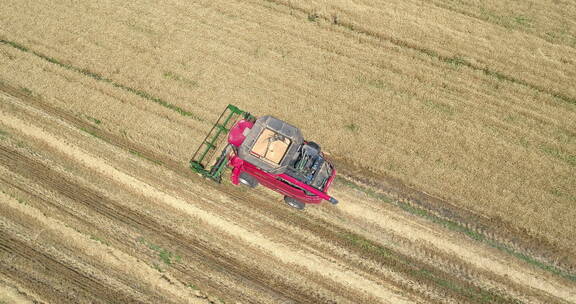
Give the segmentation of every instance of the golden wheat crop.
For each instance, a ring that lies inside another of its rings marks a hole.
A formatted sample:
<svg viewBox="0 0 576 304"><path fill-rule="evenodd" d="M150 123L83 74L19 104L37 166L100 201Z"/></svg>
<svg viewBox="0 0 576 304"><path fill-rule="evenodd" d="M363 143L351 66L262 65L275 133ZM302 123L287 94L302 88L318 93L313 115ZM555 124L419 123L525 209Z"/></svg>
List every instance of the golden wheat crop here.
<svg viewBox="0 0 576 304"><path fill-rule="evenodd" d="M117 1L74 3L59 1L45 3L6 0L0 13L0 39L14 43L0 43L0 80L24 87L48 102L80 116L98 119L103 128L122 134L182 161L183 166L226 104L231 103L256 114L273 114L301 127L307 137L320 143L327 151L396 178L416 188L445 199L461 207L510 222L568 248L575 245L576 162L576 94L575 5L550 1L534 2L531 9L493 1L458 4L453 1L330 1L201 1L129 2ZM175 107L194 113L193 117L178 114ZM158 99L174 106L159 104Z"/></svg>

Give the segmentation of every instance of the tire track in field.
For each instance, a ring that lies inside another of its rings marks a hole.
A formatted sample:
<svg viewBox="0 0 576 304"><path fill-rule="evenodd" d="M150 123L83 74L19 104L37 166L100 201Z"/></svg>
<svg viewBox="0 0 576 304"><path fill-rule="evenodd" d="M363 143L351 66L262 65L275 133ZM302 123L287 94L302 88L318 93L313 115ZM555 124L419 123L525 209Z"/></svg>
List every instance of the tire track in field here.
<svg viewBox="0 0 576 304"><path fill-rule="evenodd" d="M101 214L114 221L126 225L142 234L157 235L183 249L183 255L200 263L207 264L218 272L222 272L231 276L242 278L243 284L250 285L259 292L276 294L285 300L292 300L302 303L314 303L314 296L301 294L296 290L291 290L289 286L279 283L272 283L267 274L236 261L217 251L204 246L195 239L169 230L160 223L143 214L137 213L126 207L112 201L98 193L74 183L45 165L4 147L0 145L0 163L9 169L27 178L72 200L79 202L88 207L96 213ZM185 272L189 269L180 268L180 270ZM124 241L120 239L118 243Z"/></svg>
<svg viewBox="0 0 576 304"><path fill-rule="evenodd" d="M30 261L49 273L65 282L74 282L73 285L81 290L86 300L91 299L99 299L99 302L107 302L116 303L120 301L131 303L138 301L129 295L112 288L103 283L97 278L82 272L78 269L60 261L48 254L38 249L37 245L31 245L15 237L10 235L2 229L0 229L0 252ZM30 276L27 272L24 272L20 269L4 262L0 262L0 271L6 276L28 288L37 291L43 290L42 294L49 296L52 302L57 302L66 299L70 301L75 301L76 299L69 297L72 295L54 288L43 281Z"/></svg>
<svg viewBox="0 0 576 304"><path fill-rule="evenodd" d="M418 223L408 224L413 221L408 215L402 214L396 217L383 220L378 215L378 206L348 204L342 207L342 212L348 214L368 223L376 225L395 234L404 236L413 242L418 243L424 242L442 248L447 254L455 256L459 260L465 261L477 269L490 272L501 279L496 280L497 284L521 286L530 293L544 303L555 302L576 302L576 286L571 281L554 276L533 267L520 260L507 261L508 256L503 254L493 254L484 245L471 242L473 246L463 245L461 241L429 229L425 227L418 227ZM409 227L415 224L415 227Z"/></svg>
<svg viewBox="0 0 576 304"><path fill-rule="evenodd" d="M175 281L170 275L162 274L136 257L132 256L130 251L126 253L69 226L67 222L54 219L52 212L48 215L40 208L32 206L29 201L22 202L1 191L0 198L5 204L0 205L1 214L5 213L9 215L3 222L7 224L12 235L24 240L39 250L47 251L53 258L66 265L74 265L82 275L95 278L100 282L104 282L108 289L118 289L131 296L130 302L147 303L206 303L207 301L191 297L192 293L189 288ZM47 281L60 288L74 291L77 282L66 276L62 276L55 279L52 274L42 267L30 267L36 280ZM100 300L97 295L90 295L85 302L95 299ZM123 303L128 301L120 298L116 302ZM17 257L11 256L7 260L14 261ZM26 270L27 264L18 263Z"/></svg>
<svg viewBox="0 0 576 304"><path fill-rule="evenodd" d="M342 183L375 199L385 203L394 205L408 212L430 220L462 234L470 239L484 243L516 259L523 260L554 275L576 282L575 265L575 260L571 252L554 245L544 239L539 238L519 229L508 222L498 219L485 218L470 211L458 208L448 202L404 185L401 181L390 177L384 177L358 165L351 164L343 157L338 157L334 155L333 160L339 165Z"/></svg>
<svg viewBox="0 0 576 304"><path fill-rule="evenodd" d="M289 222L296 223L299 226L304 227L308 230L315 234L326 236L325 240L329 242L334 243L345 248L351 252L358 252L375 261L379 263L383 263L381 267L390 267L390 268L402 271L405 273L419 269L430 269L430 267L422 265L415 267L413 265L419 265L419 263L415 263L407 269L408 271L402 269L402 267L398 268L394 263L391 264L385 260L387 259L382 260L382 258L374 255L374 249L377 249L379 247L372 245L368 245L373 250L362 250L358 251L358 244L355 244L349 240L347 241L343 239L342 234L346 233L344 229L338 233L331 232L332 228L329 229L326 227L331 226L326 223L315 228L310 221L297 220L294 222L294 218L289 218ZM443 281L445 280L441 278L447 278L446 276L441 274L441 272L436 272L436 270L432 269L434 273L439 274L441 277L431 277L437 281L433 282L438 284L437 289L440 285L447 284L442 282L450 282L458 284L459 286L462 282L458 280L452 280L448 277L448 281ZM182 172L182 175L187 177L191 171L181 166L181 164L175 163L176 167L173 169L177 172ZM258 203L260 205L260 209L264 210L268 207L270 210L270 204L266 205L266 203L262 203L258 200L251 200L250 204ZM278 211L271 212L272 215L277 213L280 218L284 217L290 213L282 212L278 207ZM237 200L241 202L247 199L242 195L240 196L234 196ZM460 285L468 288L475 288L469 285L464 284ZM458 298L462 295L455 294L451 294L454 298ZM444 291L450 294L451 290L449 289ZM194 174L191 178L198 179ZM238 195L237 191L232 191L236 195ZM148 157L155 158L153 154ZM417 278L416 276L416 281L422 281ZM364 245L360 247L366 246L366 243L363 243ZM466 299L466 297L463 297L462 300ZM103 133L104 137L106 135ZM341 228L337 229L332 227L337 230ZM414 276L414 273L411 274ZM327 228L321 227L323 226ZM440 282L438 280L440 278Z"/></svg>
<svg viewBox="0 0 576 304"><path fill-rule="evenodd" d="M335 23L332 16L328 16L301 6L297 5L296 2L283 0L263 0L263 1L286 7L292 10L299 12L305 16L313 16L346 31L351 31L391 43L402 48L409 49L428 56L450 65L458 65L466 67L472 70L481 72L488 76L501 80L527 87L541 93L549 95L561 101L569 104L576 105L576 97L567 95L526 81L493 69L488 66L480 66L468 60L459 57L455 55L451 56L441 54L436 51L402 39L371 29L351 20L351 21L339 20ZM310 22L304 18L301 18L303 22Z"/></svg>
<svg viewBox="0 0 576 304"><path fill-rule="evenodd" d="M124 240L123 235L118 235L111 231L99 227L92 230L83 230L93 233L106 240L106 244L119 251L124 254L128 254L136 258L146 260L155 260L158 258L157 253L151 250L145 250L146 252L135 251L132 238ZM212 289L216 289L228 296L243 300L243 294L236 290L226 290L210 281L207 281L205 274L197 274L202 268L183 267L180 265L171 265L172 269L176 269L176 273L171 273L180 283L184 284L191 281L195 284L202 282L201 286L207 286ZM190 242L190 239L182 235L176 235L179 239L177 245L174 239L170 239L164 236L160 236L159 239L170 241L169 248L176 247L187 251L178 255L189 261L193 260L196 263L200 263L212 268L215 273L223 272L222 265L210 265L210 261L203 258L202 252L193 246L181 246L181 241ZM154 236L146 229L137 230L132 227L134 235L146 234L146 240L152 240L156 244L161 244L154 239L159 238ZM126 225L123 223L119 223L117 219L108 215L99 215L106 219L114 221L116 224ZM245 276L240 282L246 286L252 285L250 281ZM82 221L81 215L73 215L63 220L72 219ZM261 288L253 287L260 293L264 293L268 291ZM172 280L163 274L161 277L172 284ZM153 263L145 266L148 267L156 267ZM143 290L146 294L152 292L148 290ZM165 301L154 301L153 303L161 303ZM92 222L87 222L87 225L92 225ZM249 271L246 271L246 275L250 275ZM234 271L227 271L228 274ZM164 240L162 246L166 243ZM56 205L54 202L50 204ZM136 246L137 249L141 246ZM285 296L284 299L289 299ZM235 268L240 269L240 267Z"/></svg>
<svg viewBox="0 0 576 304"><path fill-rule="evenodd" d="M28 291L24 291L20 286L16 287L14 285L10 280L5 277L0 276L0 304L3 300L6 303L14 303L27 304L38 303L39 301L32 295Z"/></svg>
<svg viewBox="0 0 576 304"><path fill-rule="evenodd" d="M179 243L178 247L186 249L188 248L179 244L183 241L187 242L192 242L189 237L174 232L170 232L169 235L178 239L180 243ZM342 293L342 289L340 289L336 286L332 284L328 284L324 287L324 280L322 280L317 283L323 286L323 287L337 294ZM362 294L357 294L353 291L348 291L344 297L350 298L350 303L354 303L357 300L362 298ZM50 176L54 176L54 180L65 180L65 177L61 176L55 172L47 172L46 175ZM304 293L300 292L307 297L306 299L313 303L317 303L322 302L322 299L314 300L312 295L310 295L305 292ZM175 263L177 264L172 266L179 270L186 271L191 269L180 268L181 263ZM27 174L28 176L34 172L34 174L38 174L38 172L42 172L47 168L40 170L28 170L32 172ZM25 158L21 160L25 164L30 162L34 162L34 160ZM145 233L144 229L140 227L137 227L138 233ZM168 239L169 236L162 236L163 239ZM146 215L140 214L139 216L143 217L147 217ZM305 277L307 276L306 272L301 274ZM16 167L21 168L23 167L20 164ZM113 246L117 246L116 242L114 242ZM298 302L304 302L307 300L301 300ZM20 171L23 175L27 173ZM0 160L2 160L1 153L0 154ZM258 255L255 251L254 256ZM160 225L160 222L154 225ZM44 176L41 180L45 180ZM37 183L37 181L33 181L31 182ZM107 237L106 239L108 240L111 238ZM117 240L121 242L123 240ZM245 285L245 282L241 283ZM259 292L263 292L262 290Z"/></svg>
<svg viewBox="0 0 576 304"><path fill-rule="evenodd" d="M335 213L346 216L350 221L349 226L356 225L355 221L369 225L387 223L382 231L406 238L407 242L401 245L408 251L413 250L419 251L414 259L399 252L395 249L387 248L369 240L358 236L340 225L335 225L336 218L324 217L310 217L309 213L304 216L282 214L277 205L255 199L250 201L250 205L255 210L267 210L266 215L278 222L295 225L321 237L323 243L331 243L340 248L345 248L350 253L357 253L368 261L376 262L382 267L400 273L425 286L455 284L462 294L450 294L450 290L442 290L447 298L458 299L458 303L472 300L482 302L483 294L487 300L486 290L500 289L512 297L499 298L497 293L492 295L490 303L513 301L514 295L531 300L529 302L542 303L561 302L557 296L568 298L572 297L568 286L549 284L547 280L540 282L534 280L538 275L523 269L520 274L515 271L516 265L501 259L502 255L494 255L487 250L485 257L478 251L486 251L484 246L471 242L475 246L464 245L456 241L442 239L442 231L423 226L419 222L402 213L399 220L394 216L394 221L381 217L386 213L377 202L375 206L366 208L375 202L358 204L359 198L341 193L340 197L346 197L347 206ZM457 279L442 276L449 273L453 276L460 276L482 287L467 284ZM338 257L360 269L364 266L348 256ZM409 271L431 272L435 275L428 277L420 277ZM465 290L473 290L473 296L466 296ZM414 244L434 248L439 245L436 250L427 248L423 249ZM512 270L513 281L509 279L507 270ZM450 270L439 271L442 264ZM230 195L233 189L227 189ZM236 221L243 221L240 216ZM481 284L486 279L487 285Z"/></svg>

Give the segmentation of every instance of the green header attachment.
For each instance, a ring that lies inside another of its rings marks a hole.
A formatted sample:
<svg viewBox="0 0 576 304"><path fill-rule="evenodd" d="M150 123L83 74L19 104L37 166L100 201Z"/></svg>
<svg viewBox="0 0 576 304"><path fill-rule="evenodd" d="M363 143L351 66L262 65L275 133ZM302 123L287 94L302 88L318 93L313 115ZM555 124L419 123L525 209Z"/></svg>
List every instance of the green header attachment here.
<svg viewBox="0 0 576 304"><path fill-rule="evenodd" d="M230 148L227 142L227 135L231 128L241 119L257 120L249 113L244 111L233 105L229 104L220 116L210 131L197 149L190 161L190 165L191 169L200 174L217 182L221 183L221 176L226 166L226 160ZM217 151L221 151L216 161L212 161L217 154Z"/></svg>

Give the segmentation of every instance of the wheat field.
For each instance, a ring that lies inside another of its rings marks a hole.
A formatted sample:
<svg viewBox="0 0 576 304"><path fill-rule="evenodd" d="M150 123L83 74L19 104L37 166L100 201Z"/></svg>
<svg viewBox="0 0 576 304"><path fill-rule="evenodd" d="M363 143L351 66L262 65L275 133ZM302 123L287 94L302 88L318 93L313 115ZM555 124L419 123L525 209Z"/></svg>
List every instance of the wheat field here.
<svg viewBox="0 0 576 304"><path fill-rule="evenodd" d="M547 241L572 261L576 253L576 207L576 6L576 2L551 0L518 2L461 0L405 1L294 1L290 0L244 1L108 1L89 2L6 0L0 6L0 79L53 107L67 111L111 133L136 142L185 165L207 131L229 102L256 115L271 114L301 128L306 138L320 143L334 158L367 171L367 175L398 180L405 185L491 221L505 223L529 235Z"/></svg>
<svg viewBox="0 0 576 304"><path fill-rule="evenodd" d="M93 7L89 4L18 2L4 3L2 37L66 64L95 73L120 84L145 91L183 109L208 118L203 121L186 120L191 128L203 129L213 120L228 102L255 113L272 113L302 127L308 138L321 138L326 150L367 167L376 172L399 178L408 184L470 210L509 221L570 248L574 246L574 208L569 207L576 201L576 126L574 81L576 73L573 27L574 5L537 2L531 9L517 10L523 21L514 19L514 15L492 16L501 3L455 5L450 1L423 4L418 1L377 3L340 1L334 2L202 2L186 3L175 1L165 6L127 4L119 7L110 2ZM164 122L152 123L139 121L137 112L117 115L117 105L95 106L106 102L104 96L79 96L82 91L59 96L60 102L71 109L89 111L93 117L106 117L105 126L113 129L123 120L131 120L129 132L146 132L148 143L186 160L195 144L187 134ZM36 82L19 60L9 57L15 50L3 45L3 76L43 96L53 94L50 84ZM176 122L185 120L170 114Z"/></svg>

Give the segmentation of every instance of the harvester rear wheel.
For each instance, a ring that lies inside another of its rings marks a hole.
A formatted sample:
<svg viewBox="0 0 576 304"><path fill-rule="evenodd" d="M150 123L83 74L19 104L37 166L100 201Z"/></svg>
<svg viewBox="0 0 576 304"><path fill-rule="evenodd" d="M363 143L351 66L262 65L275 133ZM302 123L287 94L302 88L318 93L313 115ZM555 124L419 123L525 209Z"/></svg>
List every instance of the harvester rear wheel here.
<svg viewBox="0 0 576 304"><path fill-rule="evenodd" d="M310 141L306 144L311 147L312 147L318 151L319 153L321 150L320 146L316 143L312 141Z"/></svg>
<svg viewBox="0 0 576 304"><path fill-rule="evenodd" d="M289 206L299 210L303 210L305 208L305 204L293 198L286 196L285 195L284 200Z"/></svg>
<svg viewBox="0 0 576 304"><path fill-rule="evenodd" d="M245 172L242 172L239 177L239 182L251 188L255 188L260 183L254 177L249 174Z"/></svg>

